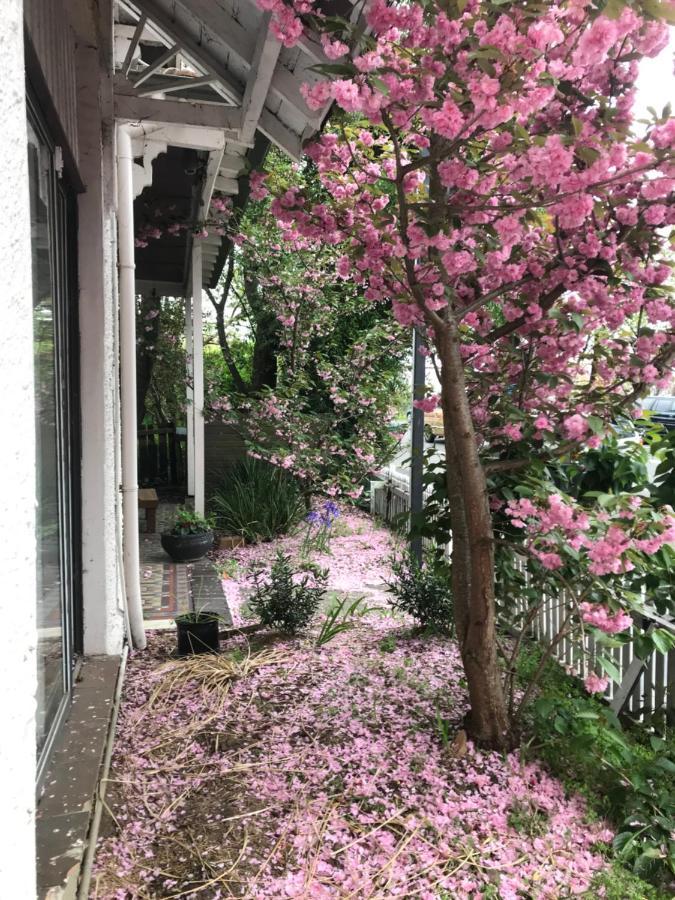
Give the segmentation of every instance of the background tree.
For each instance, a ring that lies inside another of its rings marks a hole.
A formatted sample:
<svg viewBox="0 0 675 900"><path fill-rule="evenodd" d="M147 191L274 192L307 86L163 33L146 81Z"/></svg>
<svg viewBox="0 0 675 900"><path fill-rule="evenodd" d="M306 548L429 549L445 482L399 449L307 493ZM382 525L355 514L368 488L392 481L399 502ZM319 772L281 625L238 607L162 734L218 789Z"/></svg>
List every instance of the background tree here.
<svg viewBox="0 0 675 900"><path fill-rule="evenodd" d="M322 491L358 496L365 476L391 453L396 441L386 426L397 411L397 400L403 387L402 372L410 341L404 328L392 331L386 306L375 306L364 298L362 288L340 277L336 250L315 241L296 242L292 248L285 245L261 183L254 177L253 199L241 220L228 225L233 245L219 290L210 294L216 317L216 331L227 375L210 394L210 411L236 427L245 437L253 453L296 474L308 492ZM311 160L302 166L293 165L276 153L270 159L271 180L278 192L301 190L318 202L324 191ZM249 368L244 372L236 343L247 339L250 351L244 358Z"/></svg>
<svg viewBox="0 0 675 900"><path fill-rule="evenodd" d="M181 300L148 295L137 299L137 395L138 425L148 427L159 427L170 425L184 426L186 419L186 357L184 339L184 306Z"/></svg>
<svg viewBox="0 0 675 900"><path fill-rule="evenodd" d="M675 306L667 282L672 268L664 257L667 226L673 223L675 121L667 109L640 130L633 127L632 105L639 57L656 54L668 41L668 28L658 17L672 16L672 7L663 3L544 2L535 5L486 0L391 4L375 0L364 14L369 30L314 12L312 23L321 31L325 53L340 62L321 68L337 77L305 91L307 102L318 107L332 97L344 110L363 117L363 127L345 126L340 135L324 134L308 150L330 199L315 203L296 187L275 198L272 207L290 247L312 241L344 252L337 269L376 304L391 303L397 323L421 327L437 366L442 393L420 402L428 410L441 403L446 453L445 482L452 535L452 578L457 630L472 707L467 724L475 739L498 748L512 745L516 734L505 697L496 639L494 512L505 499L490 492L499 476L526 472L533 462L569 458L601 444L622 410L630 412L643 392L669 384L675 352ZM614 500L592 517L552 488L523 507L524 496L510 506L510 514L532 536L531 549L549 572L564 569L563 555L550 547L563 546L583 562L595 586L673 540L672 520L638 501ZM304 0L293 15L281 0L266 1L279 32L293 44L312 5ZM622 610L606 606L604 620L625 624ZM609 590L608 604L634 602ZM599 560L611 550L617 563L606 569ZM569 621L584 621L580 611L572 609ZM585 602L598 602L593 590Z"/></svg>

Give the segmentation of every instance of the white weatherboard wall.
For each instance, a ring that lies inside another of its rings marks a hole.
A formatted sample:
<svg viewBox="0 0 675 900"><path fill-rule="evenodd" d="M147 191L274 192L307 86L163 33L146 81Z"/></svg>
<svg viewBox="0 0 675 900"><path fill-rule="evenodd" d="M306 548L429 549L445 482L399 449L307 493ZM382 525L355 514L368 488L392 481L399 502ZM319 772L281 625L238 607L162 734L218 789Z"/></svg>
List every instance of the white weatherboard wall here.
<svg viewBox="0 0 675 900"><path fill-rule="evenodd" d="M0 308L0 375L2 379L0 419L4 424L0 450L2 481L0 525L0 613L5 639L0 659L0 720L3 729L0 744L0 815L7 843L0 855L0 897L15 900L35 900L34 802L35 788L36 631L35 614L35 436L33 382L33 339L30 240L23 44L23 10L21 0L2 0L0 7L0 57L3 62L3 84L0 93L0 116L3 132L0 144L0 171L3 175L0 190L0 269L3 286Z"/></svg>

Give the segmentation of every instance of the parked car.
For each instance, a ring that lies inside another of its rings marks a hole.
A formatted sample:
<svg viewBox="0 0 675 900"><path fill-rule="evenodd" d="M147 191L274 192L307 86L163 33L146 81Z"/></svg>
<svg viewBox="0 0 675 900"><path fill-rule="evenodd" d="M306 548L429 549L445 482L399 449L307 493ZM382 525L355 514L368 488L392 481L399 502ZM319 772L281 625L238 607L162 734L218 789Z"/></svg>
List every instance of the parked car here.
<svg viewBox="0 0 675 900"><path fill-rule="evenodd" d="M642 402L642 409L651 412L650 420L654 422L659 423L670 429L675 428L675 396L668 396L662 395L644 398Z"/></svg>

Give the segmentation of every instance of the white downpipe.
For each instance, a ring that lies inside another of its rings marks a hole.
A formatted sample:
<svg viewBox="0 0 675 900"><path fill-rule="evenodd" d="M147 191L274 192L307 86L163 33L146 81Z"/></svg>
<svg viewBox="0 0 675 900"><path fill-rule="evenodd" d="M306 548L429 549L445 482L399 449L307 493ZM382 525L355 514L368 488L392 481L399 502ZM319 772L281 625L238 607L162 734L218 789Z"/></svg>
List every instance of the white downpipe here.
<svg viewBox="0 0 675 900"><path fill-rule="evenodd" d="M135 267L133 203L134 199L132 137L134 133L143 134L142 129L120 124L117 131L117 198L120 338L120 380L122 459L123 554L128 616L133 647L144 650L146 644L140 584L137 449L136 348Z"/></svg>
<svg viewBox="0 0 675 900"><path fill-rule="evenodd" d="M186 375L187 379L186 398L187 457L187 495L193 497L195 492L194 447L194 412L193 367L194 353L193 330L192 303L191 288L185 294L185 334L186 356Z"/></svg>
<svg viewBox="0 0 675 900"><path fill-rule="evenodd" d="M194 505L196 513L203 516L205 512L205 465L204 442L204 386L203 361L202 279L202 246L199 239L193 238L191 274L193 307L192 324L193 348L193 405L194 427Z"/></svg>

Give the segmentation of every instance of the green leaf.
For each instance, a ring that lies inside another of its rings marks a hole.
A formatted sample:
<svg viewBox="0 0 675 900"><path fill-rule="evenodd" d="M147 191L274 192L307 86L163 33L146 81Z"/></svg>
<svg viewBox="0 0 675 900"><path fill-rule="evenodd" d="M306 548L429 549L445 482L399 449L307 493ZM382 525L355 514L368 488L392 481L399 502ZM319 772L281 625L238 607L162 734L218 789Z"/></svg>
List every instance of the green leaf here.
<svg viewBox="0 0 675 900"><path fill-rule="evenodd" d="M587 417L587 422L594 434L602 434L605 428L605 424L602 419L596 416L591 415Z"/></svg>
<svg viewBox="0 0 675 900"><path fill-rule="evenodd" d="M631 832L622 832L615 836L612 843L613 849L615 853L620 854L627 851L635 841L635 835Z"/></svg>
<svg viewBox="0 0 675 900"><path fill-rule="evenodd" d="M583 124L582 120L578 119L579 118L572 116L572 124L575 135L579 136L583 129Z"/></svg>
<svg viewBox="0 0 675 900"><path fill-rule="evenodd" d="M327 63L325 64L318 64L308 67L308 71L315 71L321 74L334 75L344 75L350 77L354 75L357 70L353 65L345 63Z"/></svg>
<svg viewBox="0 0 675 900"><path fill-rule="evenodd" d="M592 165L598 159L600 155L599 151L589 147L575 147L575 155L584 161L588 166Z"/></svg>
<svg viewBox="0 0 675 900"><path fill-rule="evenodd" d="M670 759L666 757L660 757L655 761L655 765L664 771L675 775L675 763Z"/></svg>
<svg viewBox="0 0 675 900"><path fill-rule="evenodd" d="M597 662L603 671L617 684L621 684L621 675L615 663L606 657L602 656L598 656Z"/></svg>
<svg viewBox="0 0 675 900"><path fill-rule="evenodd" d="M647 659L653 650L653 644L650 636L636 634L633 639L633 647L635 655L640 659Z"/></svg>
<svg viewBox="0 0 675 900"><path fill-rule="evenodd" d="M655 735L650 735L650 744L652 748L655 752L661 751L666 745L666 741L662 738Z"/></svg>
<svg viewBox="0 0 675 900"><path fill-rule="evenodd" d="M651 634L652 641L656 649L663 654L668 653L671 649L675 648L675 636L664 629L655 629Z"/></svg>
<svg viewBox="0 0 675 900"><path fill-rule="evenodd" d="M390 95L389 94L389 89L384 81L380 78L375 76L371 76L370 80L373 86L381 93L386 96Z"/></svg>

